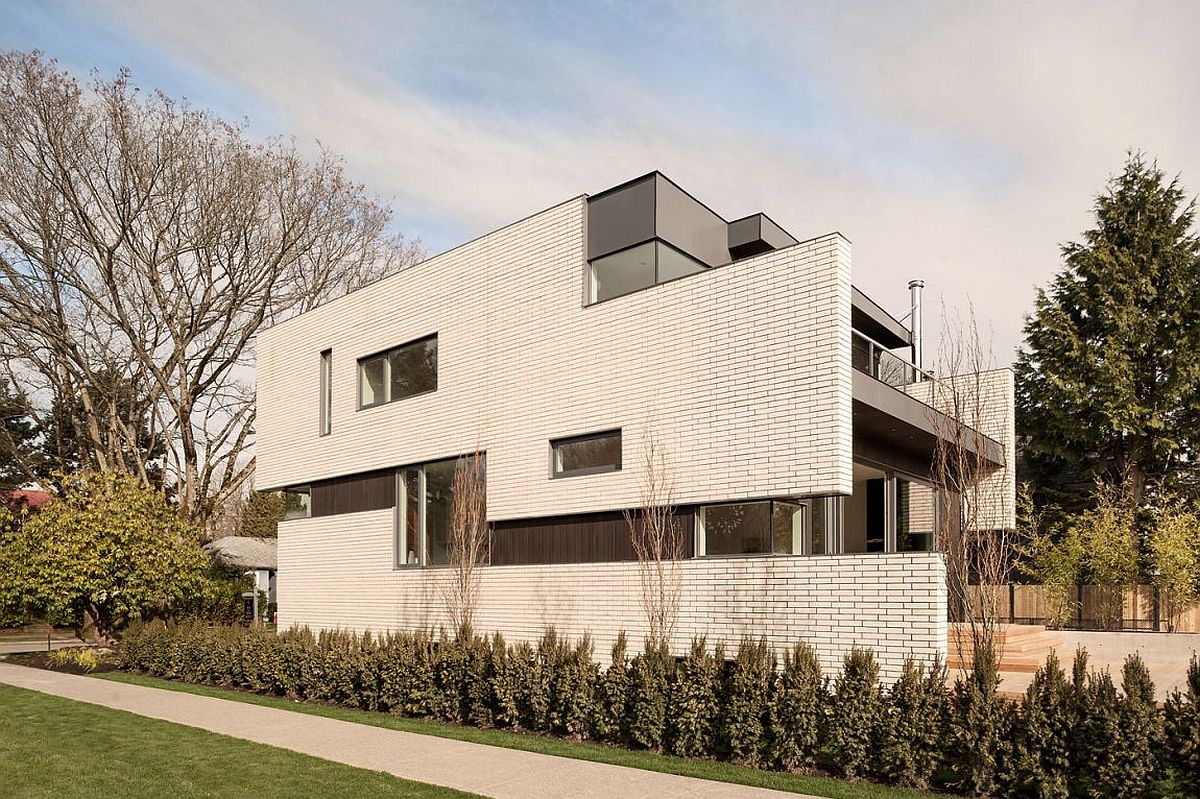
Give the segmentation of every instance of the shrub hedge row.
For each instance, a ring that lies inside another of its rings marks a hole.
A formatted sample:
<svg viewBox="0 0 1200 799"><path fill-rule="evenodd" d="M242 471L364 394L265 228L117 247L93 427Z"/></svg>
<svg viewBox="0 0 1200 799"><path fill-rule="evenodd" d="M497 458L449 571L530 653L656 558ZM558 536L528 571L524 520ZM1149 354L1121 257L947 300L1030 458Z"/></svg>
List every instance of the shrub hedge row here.
<svg viewBox="0 0 1200 799"><path fill-rule="evenodd" d="M779 661L764 641L744 640L731 654L699 638L681 659L656 646L630 657L623 635L613 648L610 668L598 665L589 640L570 641L549 630L536 645L466 634L452 638L402 633L382 637L295 629L276 634L267 630L153 622L129 628L118 649L119 666L162 677L233 687L268 694L485 727L510 728L784 770L821 770L851 778L870 778L901 786L947 788L975 796L1083 797L1200 796L1200 664L1193 657L1186 689L1158 708L1148 670L1136 655L1125 662L1119 692L1108 673L1091 671L1081 650L1069 678L1052 654L1020 702L998 695L995 657L980 652L974 673L947 689L945 666L907 663L898 681L884 688L870 650L851 650L835 679L826 678L810 646L800 642Z"/></svg>

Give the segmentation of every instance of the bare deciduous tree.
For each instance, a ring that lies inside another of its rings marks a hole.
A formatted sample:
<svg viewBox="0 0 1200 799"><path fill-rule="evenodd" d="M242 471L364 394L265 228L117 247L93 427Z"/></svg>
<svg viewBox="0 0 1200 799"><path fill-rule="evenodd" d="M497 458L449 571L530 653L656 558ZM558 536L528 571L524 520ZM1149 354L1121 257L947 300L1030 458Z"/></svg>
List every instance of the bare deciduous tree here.
<svg viewBox="0 0 1200 799"><path fill-rule="evenodd" d="M487 564L490 544L490 530L487 522L486 479L486 459L483 453L477 451L471 455L458 460L452 480L452 503L448 546L449 576L443 587L446 608L455 632L461 633L472 628L478 607L480 582L479 567Z"/></svg>
<svg viewBox="0 0 1200 799"><path fill-rule="evenodd" d="M1014 557L1014 531L997 518L1005 503L1003 482L992 478L998 469L982 456L994 443L983 431L1004 422L996 415L1008 413L1007 404L992 401L987 373L994 368L990 351L981 338L973 307L968 306L965 316L956 319L943 312L946 322L940 344L939 371L948 377L923 381L920 385L931 408L929 416L936 433L932 476L943 497L939 541L946 560L948 597L952 619L962 624L968 636L955 638L961 663L965 661L963 647L969 642L972 656L986 647L1000 659L1004 642L998 628L1003 619L1002 594L1012 576Z"/></svg>
<svg viewBox="0 0 1200 799"><path fill-rule="evenodd" d="M639 568L643 610L647 618L650 644L669 644L677 623L682 585L681 563L684 553L683 532L675 513L674 484L668 467L665 449L654 433L652 424L648 424L643 442L642 479L639 508L624 511L624 515Z"/></svg>
<svg viewBox="0 0 1200 799"><path fill-rule="evenodd" d="M72 415L73 438L89 447L89 466L127 470L149 485L148 467L135 453L163 450L165 479L174 490L182 516L202 521L251 473L255 412L251 373L254 339L259 330L404 267L420 250L387 232L391 213L346 178L340 161L325 151L308 164L289 141L252 141L241 127L158 93L141 94L125 73L85 85L36 53L0 52L0 318L0 359L33 402L77 401L81 411Z"/></svg>

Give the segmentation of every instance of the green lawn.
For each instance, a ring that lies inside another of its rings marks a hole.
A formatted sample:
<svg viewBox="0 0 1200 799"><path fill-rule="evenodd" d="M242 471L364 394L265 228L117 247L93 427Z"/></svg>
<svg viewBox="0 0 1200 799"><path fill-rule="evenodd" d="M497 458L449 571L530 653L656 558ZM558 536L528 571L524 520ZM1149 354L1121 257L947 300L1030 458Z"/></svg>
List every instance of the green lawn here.
<svg viewBox="0 0 1200 799"><path fill-rule="evenodd" d="M109 796L136 799L143 797L321 797L344 796L447 798L473 795L405 780L180 725L0 684L0 795L62 799Z"/></svg>
<svg viewBox="0 0 1200 799"><path fill-rule="evenodd" d="M848 782L829 778L772 772L721 762L681 758L587 742L577 742L543 736L477 728L296 701L213 687L172 681L121 672L108 672L94 677L227 699L398 730L527 751L712 780L840 799L913 799L935 795L863 782Z"/></svg>

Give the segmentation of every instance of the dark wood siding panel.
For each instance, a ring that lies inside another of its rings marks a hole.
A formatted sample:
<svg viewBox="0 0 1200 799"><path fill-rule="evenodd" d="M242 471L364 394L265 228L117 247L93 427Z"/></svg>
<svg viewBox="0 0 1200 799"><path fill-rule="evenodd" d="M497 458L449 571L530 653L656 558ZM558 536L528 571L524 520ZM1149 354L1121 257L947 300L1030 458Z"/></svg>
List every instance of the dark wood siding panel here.
<svg viewBox="0 0 1200 799"><path fill-rule="evenodd" d="M623 513L617 511L582 515L513 520L494 523L491 558L492 565L555 564L630 561L636 559ZM694 510L687 508L675 512L682 530L685 557L691 557L694 549Z"/></svg>
<svg viewBox="0 0 1200 799"><path fill-rule="evenodd" d="M390 508L395 504L395 471L390 469L352 475L311 483L312 513L314 517Z"/></svg>

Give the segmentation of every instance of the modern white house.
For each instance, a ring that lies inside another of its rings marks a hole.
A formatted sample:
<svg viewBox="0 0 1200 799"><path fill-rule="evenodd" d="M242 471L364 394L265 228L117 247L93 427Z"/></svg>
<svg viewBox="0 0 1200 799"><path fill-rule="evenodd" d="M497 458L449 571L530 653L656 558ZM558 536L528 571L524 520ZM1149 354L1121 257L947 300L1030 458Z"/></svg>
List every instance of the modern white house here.
<svg viewBox="0 0 1200 799"><path fill-rule="evenodd" d="M436 627L447 622L442 596L455 459L479 451L486 456L487 510L492 532L476 627L533 640L550 625L567 634L591 633L601 657L621 629L637 644L645 629L638 569L622 511L641 505L644 444L651 436L663 450L678 516L687 531L676 647L682 651L695 634L734 643L743 635L763 636L781 648L803 637L830 667L854 644L875 648L886 675L896 675L906 656L945 655L947 635L945 569L935 538L961 503L934 490L930 479L940 411L926 403L933 377L920 369L920 325L904 325L852 286L851 243L837 232L799 241L762 213L727 221L658 172L594 195L575 197L264 331L258 339L257 486L287 491L290 517L279 525L278 623L379 631ZM969 382L986 394L970 445L996 489L986 514L995 528L1014 526L1012 372L997 369Z"/></svg>

